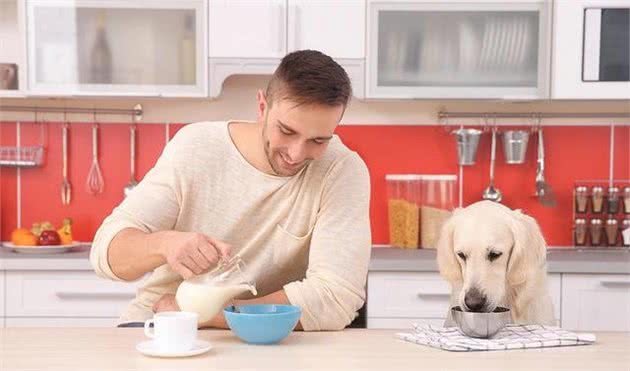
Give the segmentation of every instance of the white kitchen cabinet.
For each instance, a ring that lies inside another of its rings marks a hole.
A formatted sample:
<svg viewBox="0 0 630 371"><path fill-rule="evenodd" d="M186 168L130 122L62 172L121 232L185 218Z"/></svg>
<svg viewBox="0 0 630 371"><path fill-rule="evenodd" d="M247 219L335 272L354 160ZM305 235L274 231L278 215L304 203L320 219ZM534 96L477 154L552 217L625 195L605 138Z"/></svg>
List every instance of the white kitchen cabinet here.
<svg viewBox="0 0 630 371"><path fill-rule="evenodd" d="M318 50L328 55L337 61L346 71L352 83L353 95L358 98L364 98L365 94L365 35L366 29L365 24L366 0L348 0L332 3L328 0L288 0L288 25L287 29L288 47L288 52L306 49Z"/></svg>
<svg viewBox="0 0 630 371"><path fill-rule="evenodd" d="M562 327L570 330L587 331L630 331L630 275L602 274L563 274L562 281Z"/></svg>
<svg viewBox="0 0 630 371"><path fill-rule="evenodd" d="M203 0L146 0L142 1L102 0L26 0L26 25L28 60L28 91L29 95L129 96L207 97L207 3Z"/></svg>
<svg viewBox="0 0 630 371"><path fill-rule="evenodd" d="M505 99L543 99L549 97L549 77L551 29L550 18L551 6L548 0L528 0L515 2L495 1L402 1L368 0L367 19L367 98L439 98L484 99L490 98Z"/></svg>
<svg viewBox="0 0 630 371"><path fill-rule="evenodd" d="M17 317L42 317L103 318L117 318L135 296L136 289L143 281L138 281L131 283L110 281L99 278L91 271L6 271L6 319Z"/></svg>
<svg viewBox="0 0 630 371"><path fill-rule="evenodd" d="M209 58L282 58L286 53L286 25L287 9L286 0L210 0L209 7Z"/></svg>
<svg viewBox="0 0 630 371"><path fill-rule="evenodd" d="M224 82L229 76L237 74L260 75L270 75L275 71L281 60L288 52L304 49L312 49L319 50L335 59L347 72L353 85L354 96L364 98L365 32L365 0L349 0L341 2L334 2L326 0L210 0L208 9L209 13L209 97L219 97Z"/></svg>
<svg viewBox="0 0 630 371"><path fill-rule="evenodd" d="M361 59L365 57L365 0L345 0L341 2L332 2L328 0L209 0L209 58L281 58L288 52L303 49L312 49L319 50L335 59L354 58Z"/></svg>
<svg viewBox="0 0 630 371"><path fill-rule="evenodd" d="M368 300L367 315L368 328L411 328L412 323L422 323L442 326L449 310L451 289L449 284L436 272L370 272L368 276ZM548 274L547 280L548 288L554 307L554 314L557 324L561 325L562 283L561 274Z"/></svg>
<svg viewBox="0 0 630 371"><path fill-rule="evenodd" d="M584 73L589 63L587 63L599 50L594 45L588 45L588 37L593 36L597 45L601 42L601 36L596 29L594 33L584 31L587 24L585 16L585 10L591 8L630 8L630 2L626 0L575 0L571 1L554 1L553 30L553 45L551 99L630 99L630 81L591 81ZM627 24L625 32L627 38ZM628 54L627 43L625 49Z"/></svg>
<svg viewBox="0 0 630 371"><path fill-rule="evenodd" d="M365 59L365 13L366 5L365 0L346 0L333 3L329 0L288 0L288 51L307 49L318 50L336 59L352 58Z"/></svg>
<svg viewBox="0 0 630 371"><path fill-rule="evenodd" d="M209 15L209 97L216 97L220 95L224 81L230 76L235 74L266 75L272 74L277 67L281 59L286 53L286 31L287 5L286 0L210 0L208 7Z"/></svg>
<svg viewBox="0 0 630 371"><path fill-rule="evenodd" d="M367 310L368 328L408 328L411 323L417 322L437 324L442 325L449 309L450 285L436 272L370 272L368 276L368 289Z"/></svg>
<svg viewBox="0 0 630 371"><path fill-rule="evenodd" d="M26 80L26 65L25 61L26 51L25 44L23 38L24 33L23 16L21 12L23 8L18 5L18 0L4 0L0 2L0 65L5 65L0 67L0 97L20 97L24 96ZM11 79L9 79L6 74L11 74ZM10 68L11 72L6 71Z"/></svg>

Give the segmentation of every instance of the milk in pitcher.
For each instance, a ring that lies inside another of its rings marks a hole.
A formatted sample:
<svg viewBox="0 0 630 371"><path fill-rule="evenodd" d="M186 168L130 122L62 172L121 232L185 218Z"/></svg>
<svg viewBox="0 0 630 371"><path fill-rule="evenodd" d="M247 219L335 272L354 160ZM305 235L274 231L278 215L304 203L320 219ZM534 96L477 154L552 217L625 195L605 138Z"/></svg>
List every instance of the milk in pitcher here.
<svg viewBox="0 0 630 371"><path fill-rule="evenodd" d="M198 315L198 322L201 323L209 321L219 313L229 301L241 294L248 291L257 296L256 287L246 284L224 285L217 285L201 282L194 282L184 281L179 287L176 294L176 300L179 307L182 311L196 312Z"/></svg>

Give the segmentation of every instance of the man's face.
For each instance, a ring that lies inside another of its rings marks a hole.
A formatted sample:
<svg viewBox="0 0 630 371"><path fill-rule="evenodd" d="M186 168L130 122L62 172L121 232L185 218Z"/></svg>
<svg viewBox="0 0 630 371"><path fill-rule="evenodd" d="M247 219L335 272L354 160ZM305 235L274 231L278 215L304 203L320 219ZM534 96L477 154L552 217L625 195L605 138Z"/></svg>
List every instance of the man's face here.
<svg viewBox="0 0 630 371"><path fill-rule="evenodd" d="M280 176L291 176L296 174L310 162L321 157L325 151L336 127L340 120L344 110L344 106L304 105L296 106L296 103L288 99L276 100L270 108L263 96L259 91L259 120L263 126L263 133L262 137L266 156L274 172Z"/></svg>

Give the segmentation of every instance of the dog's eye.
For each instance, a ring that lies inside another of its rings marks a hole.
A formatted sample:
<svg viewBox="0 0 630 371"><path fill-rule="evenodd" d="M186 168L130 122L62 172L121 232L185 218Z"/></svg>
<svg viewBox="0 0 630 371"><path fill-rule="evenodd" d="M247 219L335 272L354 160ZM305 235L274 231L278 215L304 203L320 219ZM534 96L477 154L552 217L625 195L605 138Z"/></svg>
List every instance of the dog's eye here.
<svg viewBox="0 0 630 371"><path fill-rule="evenodd" d="M466 255L462 252L458 252L457 254L464 262L466 259Z"/></svg>
<svg viewBox="0 0 630 371"><path fill-rule="evenodd" d="M492 262L493 261L500 257L503 254L500 252L489 252L488 256L488 260Z"/></svg>

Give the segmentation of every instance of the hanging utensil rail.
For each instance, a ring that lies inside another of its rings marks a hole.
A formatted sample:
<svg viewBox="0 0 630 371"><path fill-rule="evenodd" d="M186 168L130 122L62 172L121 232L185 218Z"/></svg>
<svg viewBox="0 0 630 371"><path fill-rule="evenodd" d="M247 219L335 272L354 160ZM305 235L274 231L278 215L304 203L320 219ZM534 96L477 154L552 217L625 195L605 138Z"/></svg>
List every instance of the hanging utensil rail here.
<svg viewBox="0 0 630 371"><path fill-rule="evenodd" d="M116 115L133 116L136 121L141 121L144 112L141 104L137 104L131 109L105 108L90 108L68 107L51 107L29 106L12 106L0 105L0 112L20 112L51 113L71 113L86 114L109 115Z"/></svg>

